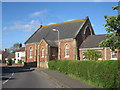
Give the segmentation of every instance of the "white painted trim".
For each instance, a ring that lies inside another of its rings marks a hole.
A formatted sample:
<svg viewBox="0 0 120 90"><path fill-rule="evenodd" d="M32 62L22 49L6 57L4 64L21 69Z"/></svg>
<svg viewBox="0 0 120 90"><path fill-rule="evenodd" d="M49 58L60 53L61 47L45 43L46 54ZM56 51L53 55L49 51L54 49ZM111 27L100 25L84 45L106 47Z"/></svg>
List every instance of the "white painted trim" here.
<svg viewBox="0 0 120 90"><path fill-rule="evenodd" d="M93 48L81 48L78 50L83 50L94 49L98 49L96 50L101 49L105 49L103 47L99 48L101 47L97 47ZM105 48L107 48L106 46Z"/></svg>
<svg viewBox="0 0 120 90"><path fill-rule="evenodd" d="M64 54L65 58L68 58L70 56L70 44L69 43L65 43L64 45L65 51L64 50L65 54L65 56ZM69 55L66 55L66 45L68 45L69 47Z"/></svg>
<svg viewBox="0 0 120 90"><path fill-rule="evenodd" d="M117 60L117 58L111 58L111 60Z"/></svg>
<svg viewBox="0 0 120 90"><path fill-rule="evenodd" d="M69 58L69 55L66 55L65 58Z"/></svg>

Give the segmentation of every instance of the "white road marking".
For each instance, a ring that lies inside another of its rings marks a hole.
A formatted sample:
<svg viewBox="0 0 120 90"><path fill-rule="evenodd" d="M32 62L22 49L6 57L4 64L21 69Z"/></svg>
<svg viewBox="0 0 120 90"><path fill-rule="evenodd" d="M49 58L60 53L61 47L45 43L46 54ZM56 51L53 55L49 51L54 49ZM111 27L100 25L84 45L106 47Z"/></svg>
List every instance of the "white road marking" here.
<svg viewBox="0 0 120 90"><path fill-rule="evenodd" d="M3 84L7 83L12 77L14 75L14 73L12 73L12 76L11 76L6 80L1 84Z"/></svg>

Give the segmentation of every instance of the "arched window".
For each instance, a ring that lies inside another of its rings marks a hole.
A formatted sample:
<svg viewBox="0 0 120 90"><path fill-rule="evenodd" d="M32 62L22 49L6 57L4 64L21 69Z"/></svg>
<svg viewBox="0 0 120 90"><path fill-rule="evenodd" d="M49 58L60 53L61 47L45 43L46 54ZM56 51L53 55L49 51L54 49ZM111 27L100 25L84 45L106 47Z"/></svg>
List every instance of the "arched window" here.
<svg viewBox="0 0 120 90"><path fill-rule="evenodd" d="M31 46L29 52L30 55L29 55L31 59L33 56L33 48Z"/></svg>
<svg viewBox="0 0 120 90"><path fill-rule="evenodd" d="M65 47L65 57L69 57L70 52L69 54L70 51L70 48L68 44L66 44Z"/></svg>
<svg viewBox="0 0 120 90"><path fill-rule="evenodd" d="M44 48L42 48L41 53L41 57L44 57Z"/></svg>

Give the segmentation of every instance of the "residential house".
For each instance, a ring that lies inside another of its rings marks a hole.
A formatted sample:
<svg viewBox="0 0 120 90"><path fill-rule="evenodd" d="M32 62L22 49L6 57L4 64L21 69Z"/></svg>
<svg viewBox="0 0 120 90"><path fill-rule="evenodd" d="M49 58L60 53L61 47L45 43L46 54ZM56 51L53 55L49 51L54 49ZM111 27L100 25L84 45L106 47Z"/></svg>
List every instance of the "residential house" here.
<svg viewBox="0 0 120 90"><path fill-rule="evenodd" d="M22 62L22 64L24 64L25 56L25 47L20 47L17 51L16 49L15 56L15 60L16 58L15 63L18 63L19 60L23 61Z"/></svg>
<svg viewBox="0 0 120 90"><path fill-rule="evenodd" d="M100 60L115 59L119 59L120 54L119 56L118 53L115 57L115 53L112 53L112 55L109 47L105 48L99 48L98 46L99 42L105 39L106 38L105 35L95 35L94 31L91 24L89 17L84 18L86 19L77 20L66 22L55 24L50 25L42 26L37 30L35 32L25 43L25 49L26 57L25 62L27 63L31 63L31 65L36 62L38 67L48 68L48 64L47 66L48 61L56 59L69 60L83 60L84 51L91 48L96 50L100 50L102 53L102 57L98 59ZM56 30L58 32L53 32ZM58 56L58 52L59 50L59 54ZM58 37L59 34L59 39ZM111 58L110 56L111 54Z"/></svg>
<svg viewBox="0 0 120 90"><path fill-rule="evenodd" d="M0 50L0 62L5 63L5 58L7 58L9 54L8 50L6 49L2 50Z"/></svg>
<svg viewBox="0 0 120 90"><path fill-rule="evenodd" d="M7 63L8 58L9 59L12 59L12 63L15 63L15 53L10 53L5 59Z"/></svg>
<svg viewBox="0 0 120 90"><path fill-rule="evenodd" d="M0 50L0 64L2 61L2 50Z"/></svg>

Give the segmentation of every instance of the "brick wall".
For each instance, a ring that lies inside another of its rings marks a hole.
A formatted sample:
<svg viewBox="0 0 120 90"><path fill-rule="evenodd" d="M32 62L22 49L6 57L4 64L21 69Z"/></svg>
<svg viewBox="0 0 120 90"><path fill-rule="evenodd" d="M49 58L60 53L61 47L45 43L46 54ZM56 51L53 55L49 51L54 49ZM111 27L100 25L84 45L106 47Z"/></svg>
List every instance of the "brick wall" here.
<svg viewBox="0 0 120 90"><path fill-rule="evenodd" d="M64 60L74 60L76 58L73 58L74 52L74 40L69 40L71 41L61 41L60 46L61 47L60 50L60 56L61 54L60 58ZM69 57L65 57L65 45L68 44L70 48L69 54L70 53Z"/></svg>
<svg viewBox="0 0 120 90"><path fill-rule="evenodd" d="M101 51L102 58L101 56L102 60L111 60L111 54L112 50L109 48L104 48L102 49L93 49L97 51ZM87 50L79 50L80 55L79 53L80 56L80 60L83 60L82 52L85 52ZM120 57L120 55L118 52L116 54L117 56L118 61L120 59L119 55Z"/></svg>
<svg viewBox="0 0 120 90"><path fill-rule="evenodd" d="M50 60L54 60L58 59L58 48L56 47L51 47L50 50Z"/></svg>
<svg viewBox="0 0 120 90"><path fill-rule="evenodd" d="M40 62L45 62L47 59L47 44L43 39L39 45L40 55ZM44 57L42 57L42 49L44 49Z"/></svg>
<svg viewBox="0 0 120 90"><path fill-rule="evenodd" d="M33 44L27 44L26 47L26 60L24 61L29 62L35 62L36 61L35 58L35 43ZM32 58L30 58L30 47L32 47L33 51L32 52Z"/></svg>

